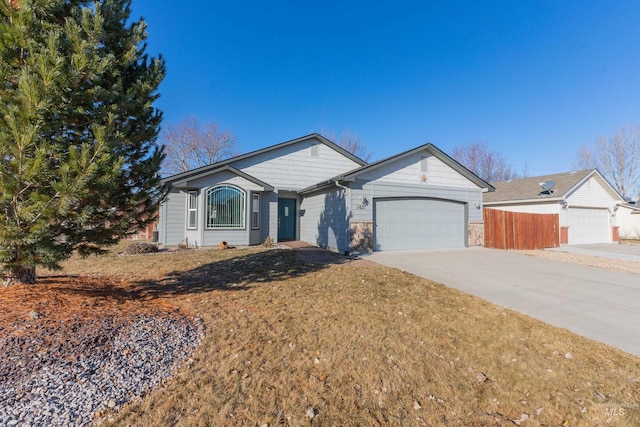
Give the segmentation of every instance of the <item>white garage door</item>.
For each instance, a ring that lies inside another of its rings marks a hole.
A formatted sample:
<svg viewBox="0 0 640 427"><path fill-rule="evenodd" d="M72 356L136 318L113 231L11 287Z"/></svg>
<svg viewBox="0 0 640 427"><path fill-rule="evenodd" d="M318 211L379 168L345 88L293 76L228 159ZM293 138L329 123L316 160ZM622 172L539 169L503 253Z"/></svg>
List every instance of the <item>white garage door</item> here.
<svg viewBox="0 0 640 427"><path fill-rule="evenodd" d="M609 209L582 208L570 207L567 212L568 240L569 244L611 243L611 229L609 221Z"/></svg>
<svg viewBox="0 0 640 427"><path fill-rule="evenodd" d="M467 227L464 203L433 199L405 198L396 198L392 199L374 199L374 251L435 248L454 248L466 246Z"/></svg>

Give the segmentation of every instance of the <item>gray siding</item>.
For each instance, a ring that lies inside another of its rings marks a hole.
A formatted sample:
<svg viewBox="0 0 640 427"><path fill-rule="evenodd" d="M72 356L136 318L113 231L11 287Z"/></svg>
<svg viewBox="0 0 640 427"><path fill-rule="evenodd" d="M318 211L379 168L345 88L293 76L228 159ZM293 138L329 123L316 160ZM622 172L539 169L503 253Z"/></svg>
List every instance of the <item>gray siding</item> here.
<svg viewBox="0 0 640 427"><path fill-rule="evenodd" d="M224 241L233 246L246 246L249 241L249 229L243 229L241 230L205 230L203 238L203 246L217 246Z"/></svg>
<svg viewBox="0 0 640 427"><path fill-rule="evenodd" d="M166 238L166 229L167 231L166 222L166 215L167 205L166 201L160 204L158 209L159 213L158 221L157 225L158 237L158 244L165 244Z"/></svg>
<svg viewBox="0 0 640 427"><path fill-rule="evenodd" d="M379 198L402 197L419 197L440 199L457 201L467 203L467 213L469 222L483 222L482 207L482 191L478 188L462 188L424 185L400 184L374 181L368 182L358 180L351 185L350 195L351 219L359 221L373 221L373 198ZM369 204L363 206L360 201L363 194Z"/></svg>
<svg viewBox="0 0 640 427"><path fill-rule="evenodd" d="M232 166L279 189L296 191L341 174L361 166L334 150L316 140L309 140L300 143L288 146L233 163ZM315 145L318 149L318 155L313 157L311 147Z"/></svg>
<svg viewBox="0 0 640 427"><path fill-rule="evenodd" d="M345 191L341 189L331 189L330 191L317 193L303 199L300 206L302 216L300 218L300 240L322 247L346 253L349 249L349 213L346 207L348 197Z"/></svg>
<svg viewBox="0 0 640 427"><path fill-rule="evenodd" d="M168 193L166 200L163 204L163 208L161 211L161 220L163 229L164 241L161 236L161 242L167 246L175 246L184 240L185 236L186 225L185 221L186 199L185 193L175 188Z"/></svg>
<svg viewBox="0 0 640 427"><path fill-rule="evenodd" d="M388 182L402 184L417 184L435 186L478 189L478 186L435 156L431 155L426 149L421 153L417 153L410 157L398 159L364 174L360 178L370 181Z"/></svg>
<svg viewBox="0 0 640 427"><path fill-rule="evenodd" d="M206 189L213 186L223 184L228 184L236 186L242 189L246 192L250 191L261 191L263 188L255 184L254 183L227 171L223 171L214 175L187 182L190 188L199 188Z"/></svg>

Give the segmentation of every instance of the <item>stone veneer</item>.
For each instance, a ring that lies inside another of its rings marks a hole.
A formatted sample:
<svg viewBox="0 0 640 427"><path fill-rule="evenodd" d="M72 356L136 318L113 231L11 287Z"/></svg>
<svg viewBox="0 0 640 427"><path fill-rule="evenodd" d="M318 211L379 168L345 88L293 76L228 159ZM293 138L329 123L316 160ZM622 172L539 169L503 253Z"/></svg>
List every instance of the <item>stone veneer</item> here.
<svg viewBox="0 0 640 427"><path fill-rule="evenodd" d="M470 222L468 226L468 246L484 246L484 223L478 223Z"/></svg>
<svg viewBox="0 0 640 427"><path fill-rule="evenodd" d="M350 224L350 251L366 251L371 252L373 249L373 221L352 221Z"/></svg>

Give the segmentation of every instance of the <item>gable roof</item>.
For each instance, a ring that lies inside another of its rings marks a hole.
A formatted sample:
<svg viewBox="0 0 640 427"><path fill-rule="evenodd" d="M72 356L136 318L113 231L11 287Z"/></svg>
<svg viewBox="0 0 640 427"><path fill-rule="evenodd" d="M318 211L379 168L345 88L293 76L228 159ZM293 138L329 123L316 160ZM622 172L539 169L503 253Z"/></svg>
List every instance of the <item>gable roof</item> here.
<svg viewBox="0 0 640 427"><path fill-rule="evenodd" d="M353 161L361 165L366 165L366 162L324 137L316 133L313 133L308 135L258 150L237 156L218 162L188 171L179 173L165 178L161 181L165 184L172 185L174 182L189 179L193 176L202 176L211 173L216 172L224 166L255 156L270 152L282 148L312 139L316 139L327 146Z"/></svg>
<svg viewBox="0 0 640 427"><path fill-rule="evenodd" d="M249 181L263 188L264 191L273 191L274 189L272 186L258 179L227 164L222 166L222 167L211 170L208 170L199 174L189 176L177 181L173 181L172 185L179 188L181 187L188 188L188 181L196 180L211 174L218 173L224 171L228 171Z"/></svg>
<svg viewBox="0 0 640 427"><path fill-rule="evenodd" d="M604 185L606 190L615 198L619 198L622 202L623 200L620 195L596 169L586 169L581 171L560 173L492 183L496 190L494 193L483 195L483 201L485 205L496 204L503 204L507 202L534 202L539 201L546 202L563 200L590 178L593 176ZM550 193L544 193L540 184L546 181L554 181L555 185Z"/></svg>
<svg viewBox="0 0 640 427"><path fill-rule="evenodd" d="M490 184L480 178L468 169L439 149L431 143L428 143L401 153L360 167L330 179L298 191L302 194L335 185L336 182L351 182L361 175L384 166L394 161L405 158L426 150L478 186L489 191L494 191L494 187Z"/></svg>

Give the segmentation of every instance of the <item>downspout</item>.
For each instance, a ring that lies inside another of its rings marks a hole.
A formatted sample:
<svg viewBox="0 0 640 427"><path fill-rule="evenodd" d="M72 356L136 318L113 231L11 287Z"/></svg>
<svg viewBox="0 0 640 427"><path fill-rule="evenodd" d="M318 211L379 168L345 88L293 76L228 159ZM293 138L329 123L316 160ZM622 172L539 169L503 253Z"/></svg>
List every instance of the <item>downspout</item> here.
<svg viewBox="0 0 640 427"><path fill-rule="evenodd" d="M348 187L343 185L336 179L334 182L336 186L345 190L347 206L348 206L348 210L345 212L347 225L344 231L346 236L346 242L350 242L349 234L349 219L351 216L351 193ZM347 249L344 251L344 255L349 255L349 249L350 243L348 243Z"/></svg>
<svg viewBox="0 0 640 427"><path fill-rule="evenodd" d="M341 184L340 184L338 180L335 180L334 182L336 185L337 186L346 190L348 194L348 192L349 188Z"/></svg>

